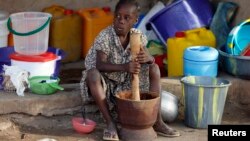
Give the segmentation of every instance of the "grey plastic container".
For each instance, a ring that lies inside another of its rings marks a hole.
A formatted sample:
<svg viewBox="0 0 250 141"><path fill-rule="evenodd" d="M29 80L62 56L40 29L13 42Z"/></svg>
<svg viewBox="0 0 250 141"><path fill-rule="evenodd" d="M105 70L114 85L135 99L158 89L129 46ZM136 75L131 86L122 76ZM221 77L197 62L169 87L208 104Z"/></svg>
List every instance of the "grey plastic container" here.
<svg viewBox="0 0 250 141"><path fill-rule="evenodd" d="M250 80L250 56L236 56L229 54L225 52L225 48L224 46L219 49L218 48L219 53L220 67L225 71L232 75L233 75L242 79L245 79Z"/></svg>
<svg viewBox="0 0 250 141"><path fill-rule="evenodd" d="M183 92L184 102L185 120L185 124L190 127L195 128L207 128L209 124L221 124L221 121L224 109L225 102L227 95L228 89L231 84L231 82L227 80L208 76L186 76L188 77L183 77L181 80Z"/></svg>

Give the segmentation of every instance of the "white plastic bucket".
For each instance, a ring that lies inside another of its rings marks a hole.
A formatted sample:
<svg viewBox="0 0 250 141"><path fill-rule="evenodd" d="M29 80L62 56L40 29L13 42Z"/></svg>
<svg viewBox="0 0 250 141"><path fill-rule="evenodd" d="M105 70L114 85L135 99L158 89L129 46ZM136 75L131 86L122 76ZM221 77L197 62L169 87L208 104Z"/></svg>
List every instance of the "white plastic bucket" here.
<svg viewBox="0 0 250 141"><path fill-rule="evenodd" d="M49 25L51 17L52 17L51 14L43 12L21 12L19 13L15 13L10 15L10 17L8 21L8 27L11 33L13 33L14 37L14 47L16 52L20 54L27 55L38 55L42 54L46 52L48 48L49 32ZM10 23L12 23L12 27L11 28Z"/></svg>
<svg viewBox="0 0 250 141"><path fill-rule="evenodd" d="M57 56L54 54L50 52L48 52L46 53L41 55L31 56L23 55L15 53L10 55L11 61L11 65L13 66L17 66L29 72L30 73L30 77L35 76L50 76L54 75L54 74L56 67Z"/></svg>
<svg viewBox="0 0 250 141"><path fill-rule="evenodd" d="M8 37L9 31L7 27L8 13L4 11L0 11L0 47L6 47L8 44Z"/></svg>

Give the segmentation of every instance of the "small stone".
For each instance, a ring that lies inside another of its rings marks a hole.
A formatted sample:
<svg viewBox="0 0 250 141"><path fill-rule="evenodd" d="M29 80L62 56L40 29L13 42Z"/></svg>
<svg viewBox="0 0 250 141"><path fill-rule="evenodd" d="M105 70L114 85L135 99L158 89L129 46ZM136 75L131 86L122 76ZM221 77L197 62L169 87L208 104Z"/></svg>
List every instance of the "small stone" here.
<svg viewBox="0 0 250 141"><path fill-rule="evenodd" d="M0 131L2 131L7 129L11 127L12 125L13 124L9 121L3 121L5 122L1 122L0 125Z"/></svg>

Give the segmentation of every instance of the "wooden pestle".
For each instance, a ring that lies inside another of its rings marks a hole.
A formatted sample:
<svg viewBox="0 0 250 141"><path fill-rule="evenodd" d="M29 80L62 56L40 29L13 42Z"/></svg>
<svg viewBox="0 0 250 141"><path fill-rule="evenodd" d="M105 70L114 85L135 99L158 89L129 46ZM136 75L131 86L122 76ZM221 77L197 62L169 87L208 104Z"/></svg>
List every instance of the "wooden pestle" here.
<svg viewBox="0 0 250 141"><path fill-rule="evenodd" d="M135 61L137 54L138 52L139 54L141 43L141 35L140 33L132 32L130 34L130 44L132 59L132 61ZM131 99L133 100L140 101L140 97L139 84L139 75L137 74L133 74L132 79L132 95Z"/></svg>

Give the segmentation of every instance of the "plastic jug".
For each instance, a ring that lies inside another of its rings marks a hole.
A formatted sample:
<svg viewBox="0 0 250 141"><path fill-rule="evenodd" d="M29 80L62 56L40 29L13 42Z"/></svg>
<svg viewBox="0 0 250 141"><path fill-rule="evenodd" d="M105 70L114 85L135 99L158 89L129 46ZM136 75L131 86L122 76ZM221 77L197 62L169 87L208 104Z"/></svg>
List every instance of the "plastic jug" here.
<svg viewBox="0 0 250 141"><path fill-rule="evenodd" d="M82 28L83 32L83 38L82 36L83 41L82 50L82 57L84 57L85 58L88 52L88 51L92 45L96 36L98 35L100 31L107 27L107 26L112 24L113 20L113 13L108 10L104 10L100 8L89 8L85 9L81 9L78 11L81 16L83 20Z"/></svg>
<svg viewBox="0 0 250 141"><path fill-rule="evenodd" d="M82 40L82 20L80 16L75 12L72 10L65 9L65 8L61 6L53 5L53 6L46 8L42 11L47 12L48 12L52 14L51 26L50 30L49 43L50 46L62 49L67 55L66 56L62 61L63 62L71 62L79 60L81 58Z"/></svg>
<svg viewBox="0 0 250 141"><path fill-rule="evenodd" d="M215 47L216 43L215 37L213 33L205 28L198 28L190 30L189 30L182 32L176 32L175 37L168 38L167 42L167 46L168 66L168 76L183 76L183 54L185 49L191 46L196 46L200 45L205 46Z"/></svg>
<svg viewBox="0 0 250 141"><path fill-rule="evenodd" d="M214 34L216 38L217 49L225 45L227 41L228 33L229 35L231 28L232 30L232 24L231 24L233 20L237 10L239 6L236 3L232 2L219 2L215 13L213 17L212 21L210 25L210 29Z"/></svg>

